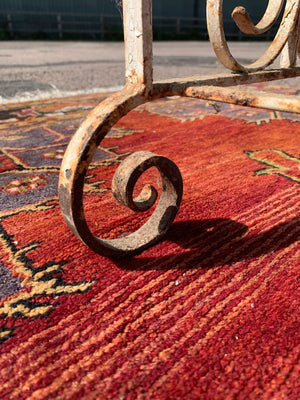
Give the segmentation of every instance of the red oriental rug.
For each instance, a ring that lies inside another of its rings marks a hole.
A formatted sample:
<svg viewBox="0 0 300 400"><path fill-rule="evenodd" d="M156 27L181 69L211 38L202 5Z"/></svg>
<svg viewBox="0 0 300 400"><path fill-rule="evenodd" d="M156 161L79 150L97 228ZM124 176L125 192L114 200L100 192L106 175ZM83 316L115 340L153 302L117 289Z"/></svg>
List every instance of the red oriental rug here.
<svg viewBox="0 0 300 400"><path fill-rule="evenodd" d="M111 178L120 161L133 151L146 150L169 157L177 164L183 176L184 192L181 209L165 240L136 257L117 262L97 255L84 246L67 228L60 211L57 195L58 171L65 147L80 122L99 101L101 96L90 95L79 97L8 105L0 108L0 191L1 201L0 224L0 310L1 316L0 399L65 399L284 399L295 400L300 398L300 282L299 278L300 234L299 214L300 210L300 117L283 113L250 109L181 98L168 98L144 105L131 112L115 126L101 145L92 165L85 187L86 214L95 233L107 238L134 230L148 216L128 211L114 202L110 193Z"/></svg>

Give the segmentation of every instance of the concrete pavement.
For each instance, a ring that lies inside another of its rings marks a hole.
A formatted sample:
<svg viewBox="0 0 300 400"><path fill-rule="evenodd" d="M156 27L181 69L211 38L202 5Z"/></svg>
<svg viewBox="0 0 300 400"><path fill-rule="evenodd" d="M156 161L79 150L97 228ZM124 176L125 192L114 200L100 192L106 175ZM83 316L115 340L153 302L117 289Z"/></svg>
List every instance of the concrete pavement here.
<svg viewBox="0 0 300 400"><path fill-rule="evenodd" d="M42 98L59 97L74 94L100 92L117 89L124 85L124 50L122 42L87 42L41 41L0 41L0 104L17 101ZM209 42L188 41L190 42L154 42L154 80L169 78L189 76L197 74L210 74L226 71L216 58ZM269 44L264 42L231 42L230 46L232 53L240 61L244 63L250 63L263 53Z"/></svg>

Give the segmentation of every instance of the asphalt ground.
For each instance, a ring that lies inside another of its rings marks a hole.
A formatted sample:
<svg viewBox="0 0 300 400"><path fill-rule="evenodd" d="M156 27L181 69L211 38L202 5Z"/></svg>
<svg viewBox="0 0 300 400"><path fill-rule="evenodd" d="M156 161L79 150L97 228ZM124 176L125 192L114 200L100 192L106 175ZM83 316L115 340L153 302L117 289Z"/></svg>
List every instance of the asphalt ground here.
<svg viewBox="0 0 300 400"><path fill-rule="evenodd" d="M49 41L0 41L0 104L33 99L59 97L84 93L103 92L118 89L125 84L124 47L122 42L93 42ZM217 59L209 42L185 41L171 42L154 42L153 48L154 58L154 80L190 76L198 74L212 74L226 71ZM231 42L229 46L234 57L243 63L251 63L263 53L269 44L264 42Z"/></svg>

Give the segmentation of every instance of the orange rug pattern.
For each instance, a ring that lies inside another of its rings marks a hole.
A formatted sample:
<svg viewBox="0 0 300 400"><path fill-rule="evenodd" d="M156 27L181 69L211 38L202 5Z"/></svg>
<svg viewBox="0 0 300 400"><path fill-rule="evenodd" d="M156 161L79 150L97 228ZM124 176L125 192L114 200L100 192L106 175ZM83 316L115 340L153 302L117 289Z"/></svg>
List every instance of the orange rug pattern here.
<svg viewBox="0 0 300 400"><path fill-rule="evenodd" d="M71 136L90 109L98 103L102 96L90 95L79 97L8 105L0 108L0 249L0 383L0 399L160 399L283 399L296 400L300 398L300 282L299 278L300 242L300 157L300 117L289 114L202 102L194 99L168 98L144 105L131 112L116 125L101 144L86 179L85 190L86 216L94 233L102 237L111 238L133 231L145 220L151 211L137 215L114 202L110 191L112 175L121 160L134 151L146 150L169 157L177 164L183 176L184 192L181 209L164 241L135 257L116 262L97 255L84 246L67 228L60 211L57 195L58 172L64 150ZM158 180L154 172L143 178Z"/></svg>

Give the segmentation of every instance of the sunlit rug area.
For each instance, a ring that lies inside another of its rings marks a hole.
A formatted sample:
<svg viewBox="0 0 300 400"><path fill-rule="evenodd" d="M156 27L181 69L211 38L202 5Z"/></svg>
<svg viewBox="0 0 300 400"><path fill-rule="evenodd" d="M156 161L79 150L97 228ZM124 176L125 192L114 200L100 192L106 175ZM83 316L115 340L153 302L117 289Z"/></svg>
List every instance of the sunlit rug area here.
<svg viewBox="0 0 300 400"><path fill-rule="evenodd" d="M72 234L63 220L57 196L58 173L64 151L72 135L88 113L105 95L88 95L77 97L7 105L0 108L0 248L0 330L0 399L212 399L300 399L300 286L299 275L300 245L300 117L285 113L245 108L184 98L168 98L143 105L128 114L112 129L97 151L85 183L85 205L86 217L94 234L107 239L134 232L152 211L137 214L116 203L111 194L111 178L120 161L133 151L146 150L168 157L178 165L184 181L184 192L181 208L164 240L137 256L120 261L110 260L91 251ZM160 186L155 171L144 179L154 179L154 184ZM284 90L295 93L292 87ZM274 84L275 91L282 90Z"/></svg>

